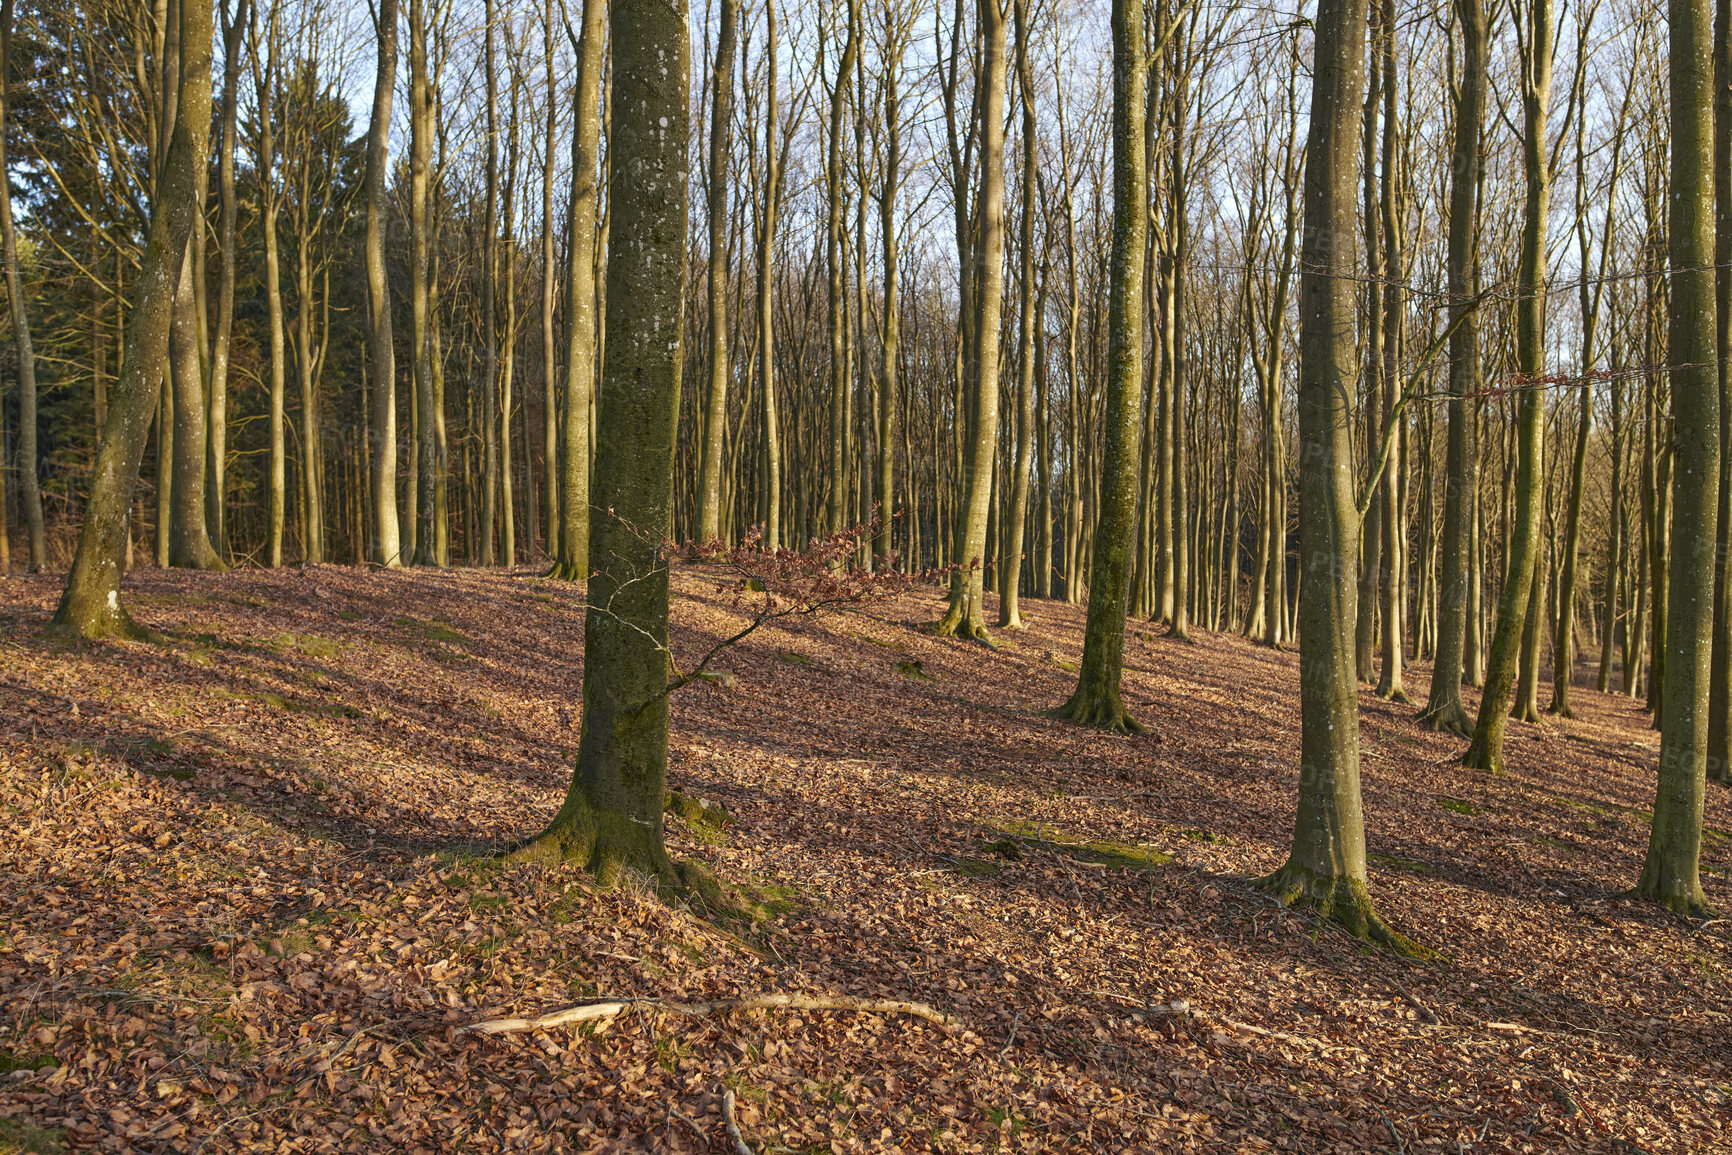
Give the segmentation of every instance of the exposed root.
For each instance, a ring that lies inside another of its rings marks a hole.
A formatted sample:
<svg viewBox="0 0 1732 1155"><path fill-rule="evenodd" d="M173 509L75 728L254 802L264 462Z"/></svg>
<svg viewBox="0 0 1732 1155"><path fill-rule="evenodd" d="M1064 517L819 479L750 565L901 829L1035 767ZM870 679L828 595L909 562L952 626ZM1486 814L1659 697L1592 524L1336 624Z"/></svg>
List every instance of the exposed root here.
<svg viewBox="0 0 1732 1155"><path fill-rule="evenodd" d="M811 995L792 993L771 993L740 998L691 1003L657 998L629 998L606 1000L531 1017L484 1020L459 1028L459 1033L501 1034L540 1030L584 1022L610 1019L636 1007L699 1017L746 1010L830 1010L882 1015L907 1014L951 1029L959 1025L958 1020L923 1002L885 999L868 999L834 995Z"/></svg>
<svg viewBox="0 0 1732 1155"><path fill-rule="evenodd" d="M976 641L995 651L997 647L994 640L982 622L963 613L959 607L953 607L946 615L932 626L933 635L940 637L953 637L963 640Z"/></svg>
<svg viewBox="0 0 1732 1155"><path fill-rule="evenodd" d="M1122 735L1143 735L1148 730L1126 711L1118 695L1087 691L1080 685L1066 703L1049 711L1047 716Z"/></svg>
<svg viewBox="0 0 1732 1155"><path fill-rule="evenodd" d="M588 575L582 572L582 568L570 563L555 561L550 568L543 576L551 579L575 582L582 582L586 580Z"/></svg>
<svg viewBox="0 0 1732 1155"><path fill-rule="evenodd" d="M1460 701L1458 697L1438 706L1429 706L1415 718L1423 727L1434 731L1453 734L1462 738L1471 740L1473 727Z"/></svg>
<svg viewBox="0 0 1732 1155"><path fill-rule="evenodd" d="M1290 861L1272 874L1254 881L1253 885L1268 892L1284 906L1309 910L1335 923L1355 938L1389 949L1402 957L1416 959L1436 958L1435 952L1409 939L1388 925L1377 912L1364 882L1348 876L1324 876Z"/></svg>
<svg viewBox="0 0 1732 1155"><path fill-rule="evenodd" d="M1378 686L1374 694L1379 698L1397 704L1412 705L1412 699L1402 685L1397 684L1392 686L1386 683Z"/></svg>

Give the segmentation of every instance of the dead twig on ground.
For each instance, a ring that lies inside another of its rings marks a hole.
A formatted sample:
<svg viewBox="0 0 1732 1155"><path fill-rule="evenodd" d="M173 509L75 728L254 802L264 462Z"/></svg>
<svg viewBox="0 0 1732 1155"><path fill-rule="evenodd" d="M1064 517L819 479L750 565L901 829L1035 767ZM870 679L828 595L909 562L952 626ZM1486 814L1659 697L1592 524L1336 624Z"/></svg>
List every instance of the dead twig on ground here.
<svg viewBox="0 0 1732 1155"><path fill-rule="evenodd" d="M887 1015L905 1013L949 1028L958 1025L957 1020L923 1002L836 996L773 993L741 998L692 1003L656 998L609 1000L564 1009L529 1018L505 1018L486 1020L459 1028L460 1033L502 1034L538 1030L581 1022L611 1019L635 1007L647 1007L698 1017L743 1010L828 1010Z"/></svg>

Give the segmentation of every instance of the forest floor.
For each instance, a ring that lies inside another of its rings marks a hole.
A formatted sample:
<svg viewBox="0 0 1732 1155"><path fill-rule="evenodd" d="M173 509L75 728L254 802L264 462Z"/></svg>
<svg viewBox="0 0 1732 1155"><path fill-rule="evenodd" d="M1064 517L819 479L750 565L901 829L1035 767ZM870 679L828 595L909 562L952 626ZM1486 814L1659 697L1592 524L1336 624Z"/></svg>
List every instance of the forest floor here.
<svg viewBox="0 0 1732 1155"><path fill-rule="evenodd" d="M664 905L638 887L599 892L575 868L501 864L492 852L541 828L563 797L579 734L582 591L519 572L378 573L323 567L210 575L140 571L126 579L131 606L163 641L79 646L43 637L59 575L0 581L0 1150L267 1151L737 1150L723 1125L722 1092L736 1091L738 1130L752 1151L1699 1152L1732 1150L1732 922L1688 923L1622 896L1642 864L1657 748L1648 718L1632 700L1578 689L1578 719L1511 726L1506 777L1463 770L1458 740L1419 729L1412 711L1364 695L1363 758L1372 891L1385 916L1442 957L1406 962L1275 904L1249 884L1284 861L1297 788L1296 657L1210 633L1186 645L1134 627L1126 645L1126 696L1150 737L1104 737L1043 716L1069 693L1081 645L1082 609L1038 601L996 652L924 635L937 592L764 629L719 661L737 680L675 695L670 785L726 805L726 827L669 818L670 847L758 897L756 922ZM602 1027L483 1037L456 1029L492 1015L536 1013L604 995L707 999L778 990L926 1000L961 1020L954 1031L913 1017L758 1011L704 1018L636 1010ZM702 570L677 569L673 651L687 663L742 615ZM1711 786L1703 861L1710 902L1732 912L1732 794Z"/></svg>

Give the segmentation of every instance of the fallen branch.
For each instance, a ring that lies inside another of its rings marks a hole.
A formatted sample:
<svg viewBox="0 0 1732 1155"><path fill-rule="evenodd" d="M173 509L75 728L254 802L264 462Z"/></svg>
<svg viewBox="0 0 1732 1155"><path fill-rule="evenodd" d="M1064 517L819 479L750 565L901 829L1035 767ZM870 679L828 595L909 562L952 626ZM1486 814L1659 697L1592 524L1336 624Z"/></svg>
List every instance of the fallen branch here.
<svg viewBox="0 0 1732 1155"><path fill-rule="evenodd" d="M722 1102L724 1121L727 1132L734 1145L737 1155L755 1155L751 1147L746 1143L736 1122L734 1106L735 1096L732 1089L727 1089L724 1093Z"/></svg>
<svg viewBox="0 0 1732 1155"><path fill-rule="evenodd" d="M831 1010L875 1014L908 1014L947 1027L957 1026L956 1020L925 1003L912 1001L778 993L741 998L689 1003L657 998L610 1000L568 1008L529 1018L506 1018L481 1021L459 1028L460 1033L502 1034L538 1030L590 1021L611 1019L635 1007L645 1007L698 1017L742 1010Z"/></svg>

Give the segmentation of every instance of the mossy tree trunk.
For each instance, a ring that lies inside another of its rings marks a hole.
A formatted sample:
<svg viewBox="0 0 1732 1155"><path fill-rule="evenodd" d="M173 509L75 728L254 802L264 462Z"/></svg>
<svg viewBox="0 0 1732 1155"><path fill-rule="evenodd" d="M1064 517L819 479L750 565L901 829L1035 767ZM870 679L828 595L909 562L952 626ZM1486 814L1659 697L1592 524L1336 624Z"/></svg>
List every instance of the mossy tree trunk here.
<svg viewBox="0 0 1732 1155"><path fill-rule="evenodd" d="M980 0L977 6L981 51L978 137L981 172L974 217L974 246L971 282L974 317L966 347L962 378L973 395L968 398L970 439L962 455L962 503L957 512L955 570L951 580L949 608L937 628L937 634L992 641L984 623L984 573L987 562L987 528L997 450L1000 394L998 374L1003 285L1004 218L1004 110L1007 78L1006 23L999 0Z"/></svg>
<svg viewBox="0 0 1732 1155"><path fill-rule="evenodd" d="M1448 289L1451 299L1450 367L1443 526L1439 552L1440 564L1436 643L1430 691L1421 719L1431 727L1468 737L1472 730L1461 697L1469 603L1472 495L1477 486L1478 452L1477 408L1471 399L1480 389L1479 322L1473 299L1480 285L1477 252L1479 221L1480 151L1488 87L1487 18L1484 0L1454 0L1461 41L1461 76L1455 115L1448 249Z"/></svg>
<svg viewBox="0 0 1732 1155"><path fill-rule="evenodd" d="M1552 76L1553 23L1552 0L1528 0L1519 13L1523 24L1521 75L1526 194L1516 301L1517 371L1523 381L1518 412L1515 519L1508 550L1505 579L1478 718L1472 742L1464 760L1467 766L1494 772L1502 769L1504 733L1513 701L1538 554L1543 486L1544 389L1539 380L1544 374L1546 222L1550 196L1550 179L1546 129Z"/></svg>
<svg viewBox="0 0 1732 1155"><path fill-rule="evenodd" d="M613 0L610 28L613 72L610 168L612 236L607 267L607 312L591 534L597 569L589 581L583 671L584 712L577 767L564 804L548 828L526 851L583 862L605 880L630 867L672 882L673 869L663 843L662 809L668 747L668 569L661 545L672 528L674 439L680 384L688 187L689 83L688 10L684 0Z"/></svg>
<svg viewBox="0 0 1732 1155"><path fill-rule="evenodd" d="M1100 513L1091 568L1084 647L1077 687L1068 701L1054 712L1060 717L1122 733L1142 732L1143 727L1128 715L1122 703L1120 685L1131 564L1137 528L1138 458L1144 414L1143 363L1144 283L1148 220L1143 197L1147 182L1144 124L1146 113L1142 0L1114 0L1112 15L1113 59L1113 238L1110 258L1108 368Z"/></svg>
<svg viewBox="0 0 1732 1155"><path fill-rule="evenodd" d="M1714 20L1714 124L1716 319L1720 444L1721 448L1717 524L1715 617L1710 679L1710 716L1707 759L1707 776L1722 783L1732 782L1732 582L1728 581L1727 556L1732 547L1732 431L1732 0L1716 0ZM1608 678L1602 674L1602 690Z"/></svg>
<svg viewBox="0 0 1732 1155"><path fill-rule="evenodd" d="M1716 363L1713 156L1713 59L1708 0L1670 0L1671 184L1668 230L1670 277L1669 358L1674 440L1672 558L1664 593L1667 603L1666 652L1658 784L1650 841L1638 891L1680 914L1699 914L1706 907L1698 870L1704 805L1709 658L1712 632L1719 454L1719 387Z"/></svg>
<svg viewBox="0 0 1732 1155"><path fill-rule="evenodd" d="M199 172L206 160L211 111L212 0L182 0L179 11L181 85L176 117L156 193L127 329L122 367L109 398L109 408L92 475L84 523L54 624L86 638L138 633L118 596L126 543L128 511L138 475L167 356L177 288L191 232L198 217Z"/></svg>
<svg viewBox="0 0 1732 1155"><path fill-rule="evenodd" d="M1359 517L1356 510L1352 436L1355 378L1356 273L1355 217L1356 125L1365 89L1366 8L1353 0L1321 0L1317 13L1310 128L1304 174L1304 234L1300 258L1299 479L1301 550L1299 621L1302 737L1298 806L1290 860L1261 883L1283 903L1310 906L1358 935L1403 948L1408 944L1381 921L1369 897L1359 773L1356 644Z"/></svg>
<svg viewBox="0 0 1732 1155"><path fill-rule="evenodd" d="M409 152L410 299L412 376L418 419L415 430L415 507L408 511L415 523L413 565L443 565L438 545L439 532L435 528L439 480L437 432L443 417L435 412L433 348L430 313L432 228L431 177L435 96L429 74L428 44L429 16L427 0L410 0L408 8L410 137Z"/></svg>

